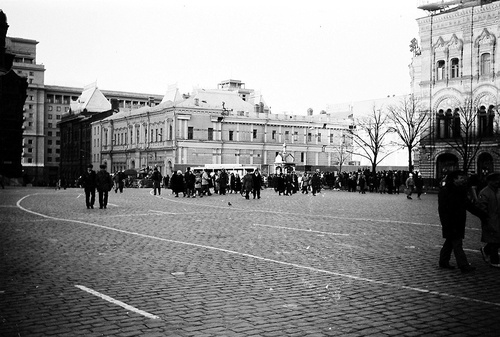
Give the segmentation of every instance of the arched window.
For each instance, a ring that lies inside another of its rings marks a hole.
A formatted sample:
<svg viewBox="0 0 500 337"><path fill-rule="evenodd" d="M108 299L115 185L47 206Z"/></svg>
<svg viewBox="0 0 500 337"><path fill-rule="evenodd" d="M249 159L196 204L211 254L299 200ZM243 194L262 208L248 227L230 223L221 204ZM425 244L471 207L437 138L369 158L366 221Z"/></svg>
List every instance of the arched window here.
<svg viewBox="0 0 500 337"><path fill-rule="evenodd" d="M444 138L444 118L445 120L444 112L441 108L438 112L436 120L436 137L439 138Z"/></svg>
<svg viewBox="0 0 500 337"><path fill-rule="evenodd" d="M453 114L451 109L447 109L445 116L444 127L444 138L450 138L452 135Z"/></svg>
<svg viewBox="0 0 500 337"><path fill-rule="evenodd" d="M444 60L440 60L437 62L436 73L436 80L443 80L445 77L445 62Z"/></svg>
<svg viewBox="0 0 500 337"><path fill-rule="evenodd" d="M490 53L485 53L481 55L480 62L480 67L481 75L489 75L491 72L491 62Z"/></svg>
<svg viewBox="0 0 500 337"><path fill-rule="evenodd" d="M461 135L461 129L460 114L460 110L457 108L456 108L453 115L453 124L452 129L453 127L452 134L453 132L452 137L455 138L459 138Z"/></svg>
<svg viewBox="0 0 500 337"><path fill-rule="evenodd" d="M485 106L481 106L479 109L478 114L478 136L481 137L487 136L488 130L488 118Z"/></svg>
<svg viewBox="0 0 500 337"><path fill-rule="evenodd" d="M453 58L451 59L450 72L450 77L453 78L458 78L459 76L459 59L457 58Z"/></svg>

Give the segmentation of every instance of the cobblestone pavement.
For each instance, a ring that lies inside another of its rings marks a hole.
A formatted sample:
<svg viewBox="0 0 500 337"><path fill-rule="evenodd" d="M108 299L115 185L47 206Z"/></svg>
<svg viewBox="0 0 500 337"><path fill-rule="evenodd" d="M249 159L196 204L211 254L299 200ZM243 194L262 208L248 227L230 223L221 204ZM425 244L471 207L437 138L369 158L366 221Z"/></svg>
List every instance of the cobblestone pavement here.
<svg viewBox="0 0 500 337"><path fill-rule="evenodd" d="M38 188L8 188L0 191L0 336L364 336L500 336L500 271L485 264L480 255L480 223L470 214L464 244L469 260L478 269L472 274L462 274L457 270L442 270L437 267L438 254L443 241L437 215L437 195L424 195L421 200L407 200L404 195L359 194L326 190L318 196L307 195L279 196L271 190L262 191L262 199L246 200L237 194L199 198L176 198L166 191L160 196L154 196L149 189L126 189L123 194L111 192L108 209L86 209L82 189L55 190Z"/></svg>

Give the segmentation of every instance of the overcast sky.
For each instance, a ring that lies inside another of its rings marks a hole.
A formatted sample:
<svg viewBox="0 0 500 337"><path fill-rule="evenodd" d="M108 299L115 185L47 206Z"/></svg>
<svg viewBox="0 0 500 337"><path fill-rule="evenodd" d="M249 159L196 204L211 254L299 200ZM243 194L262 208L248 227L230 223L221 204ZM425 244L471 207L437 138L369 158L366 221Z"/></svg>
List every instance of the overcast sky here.
<svg viewBox="0 0 500 337"><path fill-rule="evenodd" d="M2 0L0 7L7 16L9 27L8 36L38 40L37 63L46 65L45 84L80 87L96 81L99 89L157 94L164 95L169 85L177 83L182 93L189 93L193 87L216 88L220 81L230 79L242 80L248 88L260 91L273 113L305 114L309 107L318 112L330 104L367 100L409 93L410 89L408 68L412 55L409 49L410 40L418 35L417 18L425 16L426 12L416 9L416 0L345 0L304 1L266 0L262 1L168 0Z"/></svg>

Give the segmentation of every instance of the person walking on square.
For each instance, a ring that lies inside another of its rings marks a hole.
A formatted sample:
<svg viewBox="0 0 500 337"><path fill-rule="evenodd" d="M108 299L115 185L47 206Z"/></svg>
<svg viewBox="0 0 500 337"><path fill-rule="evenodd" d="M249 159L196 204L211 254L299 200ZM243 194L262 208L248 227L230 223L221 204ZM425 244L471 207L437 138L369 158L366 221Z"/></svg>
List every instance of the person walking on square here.
<svg viewBox="0 0 500 337"><path fill-rule="evenodd" d="M152 175L151 178L153 182L154 195L156 195L158 191L158 196L159 195L161 195L161 186L162 178L163 178L157 167L155 167Z"/></svg>
<svg viewBox="0 0 500 337"><path fill-rule="evenodd" d="M406 189L407 199L412 199L411 195L412 195L414 188L415 184L412 173L409 173L409 175L405 183Z"/></svg>
<svg viewBox="0 0 500 337"><path fill-rule="evenodd" d="M488 185L479 192L478 201L478 207L485 212L485 216L481 222L482 232L481 239L486 245L480 249L483 259L493 267L500 268L499 250L500 246L500 196L499 192L500 182L500 173L496 172L489 174L486 178Z"/></svg>
<svg viewBox="0 0 500 337"><path fill-rule="evenodd" d="M101 163L100 167L100 171L96 175L96 186L99 196L99 201L100 209L107 208L108 199L108 195L111 190L113 186L113 181L110 174L106 170L106 165Z"/></svg>
<svg viewBox="0 0 500 337"><path fill-rule="evenodd" d="M460 171L454 171L447 175L445 184L438 193L438 211L440 220L442 227L442 234L445 241L440 252L439 263L439 267L445 269L454 269L455 267L449 264L451 254L453 251L458 266L463 273L469 273L477 269L469 264L462 245L465 235L466 215L466 210L479 217L481 214L480 210L468 199L466 185L466 176L464 172Z"/></svg>
<svg viewBox="0 0 500 337"><path fill-rule="evenodd" d="M201 177L202 179L202 195L212 196L210 195L212 195L210 191L210 179L211 179L208 173L208 170L204 170Z"/></svg>
<svg viewBox="0 0 500 337"><path fill-rule="evenodd" d="M86 199L86 203L87 209L94 208L96 189L96 172L92 169L94 165L90 164L89 164L87 168L87 171L83 174L82 179L82 184L84 188Z"/></svg>
<svg viewBox="0 0 500 337"><path fill-rule="evenodd" d="M417 194L417 199L420 200L421 200L421 196L423 191L424 181L422 177L421 173L419 173L415 175L414 183L415 187L415 190Z"/></svg>
<svg viewBox="0 0 500 337"><path fill-rule="evenodd" d="M258 168L257 168L252 176L253 181L252 182L253 186L252 187L252 192L254 200L257 196L257 199L260 199L260 193L262 186L262 177Z"/></svg>
<svg viewBox="0 0 500 337"><path fill-rule="evenodd" d="M244 195L245 199L249 199L249 193L252 191L253 187L253 179L252 174L251 172L247 172L243 178L242 187L242 195L244 192Z"/></svg>

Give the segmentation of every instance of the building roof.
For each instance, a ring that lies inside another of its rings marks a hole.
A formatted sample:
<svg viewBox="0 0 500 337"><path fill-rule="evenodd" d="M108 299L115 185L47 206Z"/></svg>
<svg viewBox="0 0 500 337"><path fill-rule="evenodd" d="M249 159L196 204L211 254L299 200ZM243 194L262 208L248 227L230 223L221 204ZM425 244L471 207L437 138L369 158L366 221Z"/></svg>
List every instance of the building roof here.
<svg viewBox="0 0 500 337"><path fill-rule="evenodd" d="M79 113L85 110L89 112L101 112L106 111L111 109L111 104L97 87L94 83L85 87L82 93L76 101L72 101L70 105L71 111L74 113Z"/></svg>
<svg viewBox="0 0 500 337"><path fill-rule="evenodd" d="M194 108L198 107L210 109L223 109L237 111L253 111L253 105L243 100L236 91L218 90L198 89L188 98L174 105L178 107Z"/></svg>

